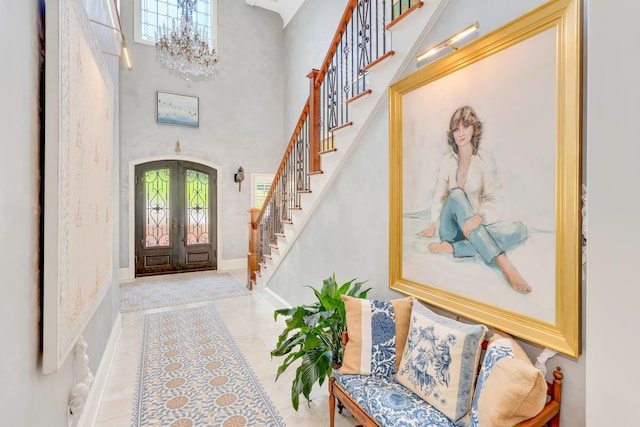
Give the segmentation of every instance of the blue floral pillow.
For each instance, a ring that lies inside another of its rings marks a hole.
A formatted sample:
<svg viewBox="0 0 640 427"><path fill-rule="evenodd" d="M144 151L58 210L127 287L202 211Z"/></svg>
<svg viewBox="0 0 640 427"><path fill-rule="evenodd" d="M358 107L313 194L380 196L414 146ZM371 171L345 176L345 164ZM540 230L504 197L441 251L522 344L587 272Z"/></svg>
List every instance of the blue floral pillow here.
<svg viewBox="0 0 640 427"><path fill-rule="evenodd" d="M346 374L375 375L388 376L395 374L397 363L397 337L404 334L396 334L401 324L408 325L408 319L412 302L411 298L389 301L370 300L343 296L342 298L345 303L347 328L349 339L345 348L342 366L339 373ZM405 317L405 321L397 322Z"/></svg>
<svg viewBox="0 0 640 427"><path fill-rule="evenodd" d="M436 314L419 303L414 303L412 313L408 339L397 376L398 382L405 386L441 412L454 423L466 424L471 405L475 379L483 340L487 329L484 325L475 325L465 324Z"/></svg>

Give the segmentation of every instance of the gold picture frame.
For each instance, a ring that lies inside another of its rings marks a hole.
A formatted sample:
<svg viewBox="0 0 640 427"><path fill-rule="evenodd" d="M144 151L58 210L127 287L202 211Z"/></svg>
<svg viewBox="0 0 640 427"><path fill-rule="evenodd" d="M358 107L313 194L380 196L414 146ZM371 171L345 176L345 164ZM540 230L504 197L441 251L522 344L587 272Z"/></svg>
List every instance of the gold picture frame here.
<svg viewBox="0 0 640 427"><path fill-rule="evenodd" d="M437 307L573 357L580 354L581 278L581 162L581 13L579 0L558 0L549 2L406 77L390 86L390 288L413 296ZM502 244L491 226L500 225L510 239L497 257L486 249L478 249L462 230L464 221L451 213L455 202L451 190L464 181L468 205L483 225L476 230L484 229L500 249ZM463 145L452 136L466 125L483 130L474 134L475 157L466 178L459 174L457 149ZM504 216L490 222L482 204L493 198L494 189ZM462 106L470 106L478 121L460 122L451 115ZM496 181L493 190L482 187L492 180ZM480 170L485 174L480 181L473 175ZM507 260L513 270L504 270L503 260ZM456 226L459 234L450 240ZM437 231L429 230L432 223Z"/></svg>

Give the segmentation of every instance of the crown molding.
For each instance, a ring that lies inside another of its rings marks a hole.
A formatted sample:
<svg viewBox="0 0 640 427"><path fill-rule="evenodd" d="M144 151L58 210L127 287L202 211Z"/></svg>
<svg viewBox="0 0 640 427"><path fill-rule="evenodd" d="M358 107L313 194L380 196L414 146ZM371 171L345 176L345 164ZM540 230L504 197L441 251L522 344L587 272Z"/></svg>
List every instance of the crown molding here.
<svg viewBox="0 0 640 427"><path fill-rule="evenodd" d="M285 27L303 3L305 0L245 0L246 4L263 8L280 14L283 21L283 27Z"/></svg>

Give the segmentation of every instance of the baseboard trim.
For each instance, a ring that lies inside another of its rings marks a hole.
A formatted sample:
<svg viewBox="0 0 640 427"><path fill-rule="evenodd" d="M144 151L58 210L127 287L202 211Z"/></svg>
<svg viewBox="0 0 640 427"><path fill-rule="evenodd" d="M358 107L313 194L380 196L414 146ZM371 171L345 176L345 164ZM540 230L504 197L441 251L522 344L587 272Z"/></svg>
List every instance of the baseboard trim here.
<svg viewBox="0 0 640 427"><path fill-rule="evenodd" d="M120 268L119 271L119 278L120 282L134 279L135 277L133 269L128 267L124 267L126 268Z"/></svg>
<svg viewBox="0 0 640 427"><path fill-rule="evenodd" d="M239 269L246 268L247 262L247 258L238 258L236 259L220 260L218 263L218 270L234 270ZM136 278L133 269L129 267L119 268L119 281L121 282L130 281Z"/></svg>
<svg viewBox="0 0 640 427"><path fill-rule="evenodd" d="M262 288L254 288L253 293L261 298L275 309L286 308L290 308L292 305L270 289L260 287Z"/></svg>
<svg viewBox="0 0 640 427"><path fill-rule="evenodd" d="M219 260L218 265L218 270L232 270L246 268L247 264L247 258L239 258L237 259Z"/></svg>
<svg viewBox="0 0 640 427"><path fill-rule="evenodd" d="M101 400L104 394L108 377L112 366L122 329L122 324L121 315L119 312L115 321L104 353L89 391L84 408L78 420L77 427L92 427L95 425Z"/></svg>

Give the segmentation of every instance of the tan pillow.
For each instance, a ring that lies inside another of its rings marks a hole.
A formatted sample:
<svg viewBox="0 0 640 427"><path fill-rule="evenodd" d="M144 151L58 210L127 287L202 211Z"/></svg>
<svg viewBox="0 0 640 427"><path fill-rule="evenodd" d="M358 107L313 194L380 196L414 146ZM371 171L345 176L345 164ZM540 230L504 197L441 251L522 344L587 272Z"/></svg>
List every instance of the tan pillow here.
<svg viewBox="0 0 640 427"><path fill-rule="evenodd" d="M407 338L411 313L412 301L411 297L387 301L370 300L345 296L341 296L345 304L347 328L349 339L344 350L343 361L340 373L344 374L381 375L392 375L397 371Z"/></svg>
<svg viewBox="0 0 640 427"><path fill-rule="evenodd" d="M537 415L545 405L547 394L547 384L541 371L534 367L526 354L515 340L505 334L494 333L489 343L478 380L472 411L472 425L491 427L511 427L520 422Z"/></svg>

